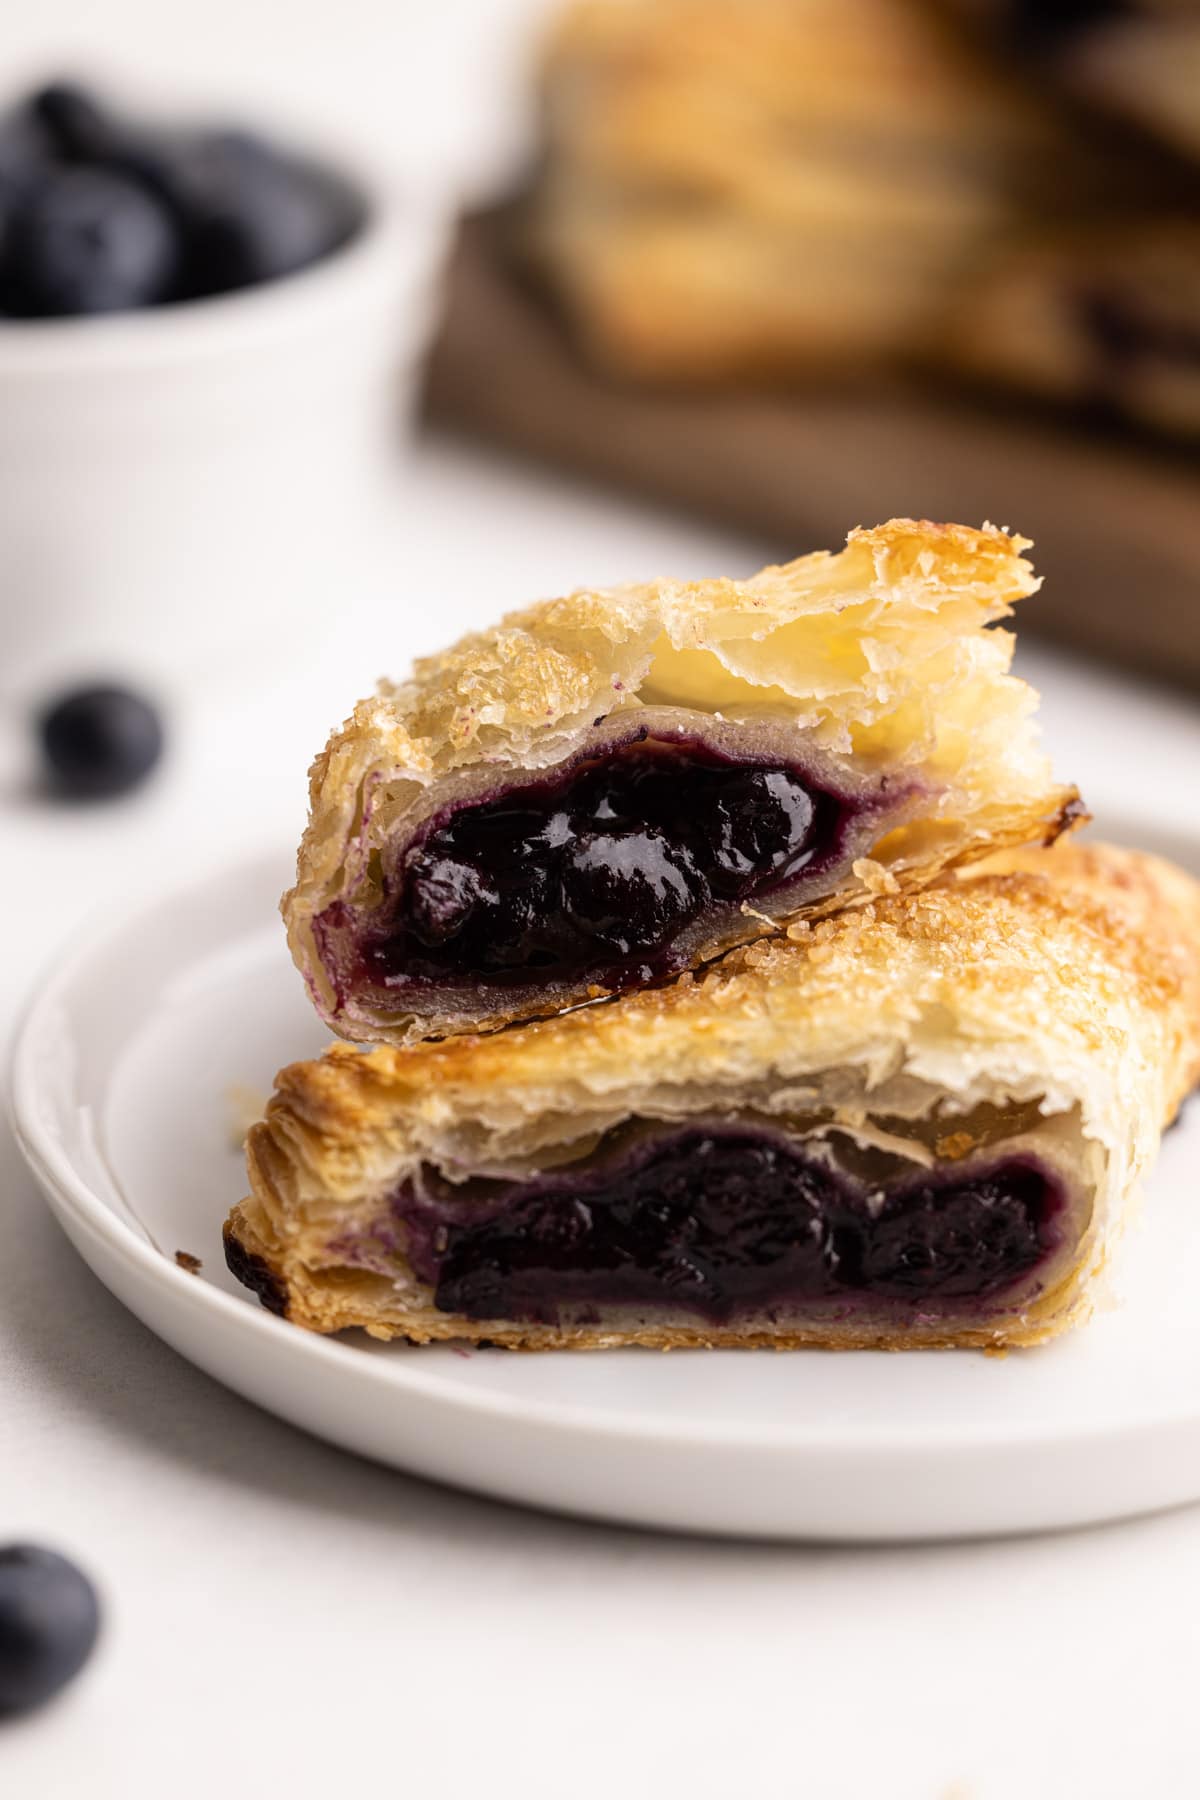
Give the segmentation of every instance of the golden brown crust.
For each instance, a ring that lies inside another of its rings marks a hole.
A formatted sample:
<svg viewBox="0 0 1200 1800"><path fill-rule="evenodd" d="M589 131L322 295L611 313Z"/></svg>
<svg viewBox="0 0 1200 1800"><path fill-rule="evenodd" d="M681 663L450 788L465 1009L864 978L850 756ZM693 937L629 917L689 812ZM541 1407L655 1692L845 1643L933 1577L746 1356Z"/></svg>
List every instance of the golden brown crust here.
<svg viewBox="0 0 1200 1800"><path fill-rule="evenodd" d="M1154 857L1069 842L1050 852L1011 852L922 894L882 895L863 908L736 951L703 976L502 1034L362 1053L335 1044L322 1060L283 1070L265 1120L249 1135L252 1194L230 1217L231 1235L272 1273L286 1294L287 1317L320 1331L358 1324L379 1335L425 1339L468 1334L525 1347L757 1342L845 1347L1034 1343L1088 1314L1095 1279L1156 1151L1161 1129L1200 1076L1200 890L1190 878ZM1063 1279L1012 1314L893 1328L875 1321L803 1322L748 1335L656 1320L558 1333L499 1321L478 1325L437 1313L412 1279L397 1283L385 1267L353 1266L324 1250L348 1221L370 1218L401 1180L423 1163L454 1170L518 1173L581 1151L621 1120L832 1106L839 1095L840 1117L941 1108L964 1115L981 1105L1039 1102L1048 1118L1079 1121L1065 1154L1092 1201L1091 1226Z"/></svg>
<svg viewBox="0 0 1200 1800"><path fill-rule="evenodd" d="M323 922L335 904L360 921L384 905L387 862L438 809L601 749L649 719L661 733L720 735L725 747L799 761L849 792L884 796L839 864L746 910L703 921L686 953L695 963L771 928L772 921L833 909L869 895L878 862L889 884L919 886L945 868L1009 845L1053 838L1075 793L1053 783L1032 721L1036 695L1009 674L1012 637L991 627L1037 586L1021 539L996 529L897 520L851 534L841 553L818 552L742 581L655 582L612 590L585 590L527 609L417 665L410 680L361 703L312 767L310 823L300 848L296 885L283 901L292 953L326 1022L350 1039L396 1042L497 1026L559 1010L598 991L569 981L431 993L405 1002L342 975Z"/></svg>
<svg viewBox="0 0 1200 1800"><path fill-rule="evenodd" d="M1040 110L1010 80L971 52L959 32L942 28L930 9L878 0L758 0L740 8L734 30L729 0L575 0L556 13L544 41L542 60L546 128L554 146L603 169L650 174L665 183L694 182L708 172L714 184L729 180L727 162L712 163L714 131L703 129L705 106L728 107L726 122L741 135L734 152L765 138L756 176L770 153L783 163L789 141L769 138L783 123L816 140L843 144L852 127L874 127L872 144L926 144L950 158L965 145L995 150L1007 143L1045 142ZM753 102L741 108L730 99L731 91Z"/></svg>

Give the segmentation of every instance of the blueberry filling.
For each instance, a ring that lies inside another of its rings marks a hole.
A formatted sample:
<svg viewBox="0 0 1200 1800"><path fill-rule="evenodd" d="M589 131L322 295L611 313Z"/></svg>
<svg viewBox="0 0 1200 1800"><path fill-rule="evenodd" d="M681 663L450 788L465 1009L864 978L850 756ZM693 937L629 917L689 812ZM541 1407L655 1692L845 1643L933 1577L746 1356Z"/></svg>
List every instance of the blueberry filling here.
<svg viewBox="0 0 1200 1800"><path fill-rule="evenodd" d="M990 1299L1032 1274L1063 1243L1066 1196L1061 1181L1032 1157L1012 1155L957 1175L951 1166L895 1182L883 1191L820 1160L811 1148L764 1127L710 1121L600 1148L587 1162L518 1182L479 1179L457 1188L428 1169L394 1196L393 1211L405 1230L409 1263L433 1290L437 1308L469 1317L558 1323L564 1308L584 1317L599 1307L656 1308L695 1314L714 1324L814 1302L887 1301L935 1313Z"/></svg>
<svg viewBox="0 0 1200 1800"><path fill-rule="evenodd" d="M414 983L445 985L481 979L499 985L535 979L595 979L615 989L671 975L687 961L672 950L683 931L711 909L763 897L802 873L817 871L840 855L848 826L864 804L824 787L810 775L783 763L741 762L699 742L665 742L641 733L635 740L506 794L463 806L432 820L385 883L384 919L359 946L359 977L394 990Z"/></svg>

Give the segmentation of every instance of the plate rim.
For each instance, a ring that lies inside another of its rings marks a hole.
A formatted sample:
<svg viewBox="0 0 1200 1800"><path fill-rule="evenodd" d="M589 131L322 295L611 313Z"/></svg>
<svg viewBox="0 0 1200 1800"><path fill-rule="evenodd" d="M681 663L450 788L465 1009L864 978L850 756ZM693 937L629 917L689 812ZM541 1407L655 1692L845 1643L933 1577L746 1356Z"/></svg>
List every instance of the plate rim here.
<svg viewBox="0 0 1200 1800"><path fill-rule="evenodd" d="M584 1410L560 1400L526 1399L488 1388L471 1388L407 1361L357 1353L355 1345L304 1330L182 1269L143 1237L92 1188L61 1143L41 1129L35 1052L57 1000L88 967L112 955L117 945L145 918L211 884L262 881L268 869L286 868L291 850L237 856L216 869L208 864L157 888L136 907L119 908L119 922L83 939L68 955L46 958L10 1039L6 1087L7 1109L16 1144L54 1215L64 1214L134 1271L161 1285L167 1298L212 1321L214 1328L241 1333L246 1344L322 1365L336 1376L429 1401L467 1418L478 1413L597 1440L640 1441L703 1450L750 1448L795 1456L835 1454L839 1457L1018 1451L1052 1444L1057 1448L1135 1439L1143 1433L1200 1421L1200 1399L1110 1422L1043 1423L998 1422L981 1412L970 1420L922 1422L921 1429L871 1424L868 1436L856 1426L788 1420L743 1422L642 1414L616 1405ZM1156 821L1153 830L1200 855L1200 830L1159 832ZM227 944L245 940L251 933L240 927Z"/></svg>

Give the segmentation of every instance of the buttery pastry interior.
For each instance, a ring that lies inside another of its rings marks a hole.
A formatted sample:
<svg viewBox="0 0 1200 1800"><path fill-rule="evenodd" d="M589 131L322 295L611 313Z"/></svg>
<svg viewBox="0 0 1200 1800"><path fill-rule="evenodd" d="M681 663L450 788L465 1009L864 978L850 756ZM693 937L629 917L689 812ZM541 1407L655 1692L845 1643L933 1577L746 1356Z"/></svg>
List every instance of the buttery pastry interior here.
<svg viewBox="0 0 1200 1800"><path fill-rule="evenodd" d="M1053 782L1034 727L1035 694L1009 673L1013 639L993 625L1037 585L1020 539L996 529L899 521L852 533L843 552L813 554L742 581L669 582L577 593L532 607L416 666L412 678L361 703L315 763L296 885L282 902L293 954L322 1016L343 1037L399 1042L499 1026L677 975L791 920L929 881L938 871L1012 844L1052 840L1077 811L1076 793Z"/></svg>
<svg viewBox="0 0 1200 1800"><path fill-rule="evenodd" d="M702 975L494 1036L360 1052L345 1045L283 1072L265 1117L247 1141L251 1191L225 1228L229 1266L275 1310L318 1332L359 1325L377 1337L470 1338L525 1348L713 1344L896 1348L1035 1344L1088 1314L1098 1276L1156 1151L1160 1132L1200 1074L1200 887L1154 857L1066 842L1051 850L1012 851L917 894L895 894L736 951Z"/></svg>

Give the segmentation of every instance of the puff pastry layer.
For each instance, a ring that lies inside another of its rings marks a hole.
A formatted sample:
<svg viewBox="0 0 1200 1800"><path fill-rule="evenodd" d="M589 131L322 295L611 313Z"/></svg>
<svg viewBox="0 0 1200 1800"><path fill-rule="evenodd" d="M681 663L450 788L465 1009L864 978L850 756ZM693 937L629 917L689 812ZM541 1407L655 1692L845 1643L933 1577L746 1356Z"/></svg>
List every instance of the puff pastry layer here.
<svg viewBox="0 0 1200 1800"><path fill-rule="evenodd" d="M817 553L742 581L660 582L575 594L529 608L417 665L411 680L361 703L312 768L310 821L300 849L296 887L282 901L292 952L322 1016L343 1037L398 1042L496 1027L675 975L801 915L816 915L882 890L925 884L941 870L1007 845L1052 840L1077 811L1076 793L1053 782L1033 724L1036 695L1009 674L1013 639L991 626L1037 586L1021 540L996 529L899 521L851 534L841 554Z"/></svg>
<svg viewBox="0 0 1200 1800"><path fill-rule="evenodd" d="M710 1344L887 1348L1033 1345L1088 1315L1097 1278L1157 1150L1160 1132L1200 1074L1200 886L1149 856L1066 842L1052 850L1008 852L919 894L897 894L736 951L701 975L507 1033L363 1053L344 1045L286 1070L247 1147L251 1190L225 1227L230 1267L278 1313L317 1332L358 1325L379 1338L474 1338L524 1348Z"/></svg>

